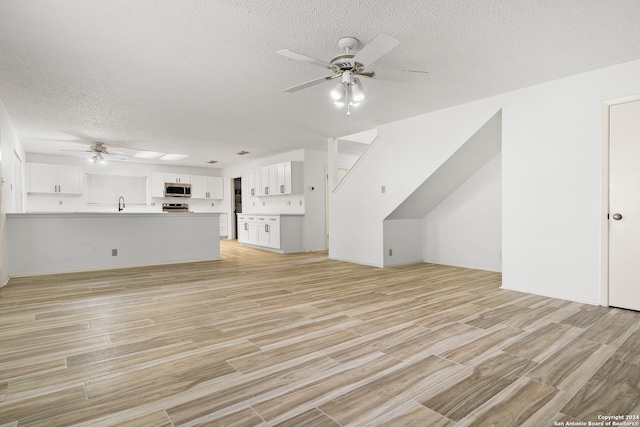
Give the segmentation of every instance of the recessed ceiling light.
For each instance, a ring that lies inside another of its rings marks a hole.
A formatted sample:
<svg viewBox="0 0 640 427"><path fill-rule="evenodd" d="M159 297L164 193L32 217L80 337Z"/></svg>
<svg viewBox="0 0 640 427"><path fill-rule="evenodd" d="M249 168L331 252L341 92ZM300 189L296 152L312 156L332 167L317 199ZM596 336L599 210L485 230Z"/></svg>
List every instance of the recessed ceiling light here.
<svg viewBox="0 0 640 427"><path fill-rule="evenodd" d="M237 155L245 155L250 153L247 151L241 150L243 151L238 152Z"/></svg>
<svg viewBox="0 0 640 427"><path fill-rule="evenodd" d="M165 154L159 158L160 160L175 161L183 159L189 157L189 155L166 153L168 154Z"/></svg>

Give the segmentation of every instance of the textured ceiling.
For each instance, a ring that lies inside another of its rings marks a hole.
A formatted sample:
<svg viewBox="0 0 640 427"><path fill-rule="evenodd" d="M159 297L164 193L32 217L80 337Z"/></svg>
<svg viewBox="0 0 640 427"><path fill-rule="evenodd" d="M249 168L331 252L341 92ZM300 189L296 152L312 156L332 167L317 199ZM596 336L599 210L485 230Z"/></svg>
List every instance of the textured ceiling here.
<svg viewBox="0 0 640 427"><path fill-rule="evenodd" d="M71 154L60 150L86 147L89 141L104 141L110 147L178 153L192 155L178 164L207 167L206 160L218 160L217 168L254 158L304 147L325 149L327 137L356 133L384 123L557 78L640 58L640 2L636 0L467 0L393 0L226 1L222 0L0 0L0 95L28 152ZM286 48L326 61L340 52L336 40L349 34L368 44L378 33L388 33L402 43L375 64L380 68L430 71L417 82L397 82L373 78L362 81L370 98L349 117L332 104L328 96L331 82L293 93L283 93L282 89L328 74L325 69L279 56L274 52ZM241 149L251 152L245 157L235 155Z"/></svg>

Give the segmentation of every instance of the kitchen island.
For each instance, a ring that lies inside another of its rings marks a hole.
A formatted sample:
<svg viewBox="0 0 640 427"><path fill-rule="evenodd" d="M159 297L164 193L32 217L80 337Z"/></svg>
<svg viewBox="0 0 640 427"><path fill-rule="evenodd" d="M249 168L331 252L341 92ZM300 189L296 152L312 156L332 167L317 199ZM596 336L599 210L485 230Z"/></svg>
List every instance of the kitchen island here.
<svg viewBox="0 0 640 427"><path fill-rule="evenodd" d="M5 267L10 277L66 272L95 270L196 261L220 260L219 213L115 213L30 213L6 215L5 230L7 236L6 259Z"/></svg>

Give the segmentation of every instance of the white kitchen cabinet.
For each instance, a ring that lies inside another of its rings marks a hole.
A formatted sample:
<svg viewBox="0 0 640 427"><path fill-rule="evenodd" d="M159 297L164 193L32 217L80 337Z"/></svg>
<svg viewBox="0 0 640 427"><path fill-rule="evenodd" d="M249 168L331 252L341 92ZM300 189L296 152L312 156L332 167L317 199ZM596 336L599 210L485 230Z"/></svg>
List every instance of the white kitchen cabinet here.
<svg viewBox="0 0 640 427"><path fill-rule="evenodd" d="M150 189L150 193L151 197L164 197L165 179L165 173L152 173L151 180Z"/></svg>
<svg viewBox="0 0 640 427"><path fill-rule="evenodd" d="M238 223L238 237L237 235L238 242L248 244L257 244L258 239L256 217L253 215L238 215L237 219Z"/></svg>
<svg viewBox="0 0 640 427"><path fill-rule="evenodd" d="M164 176L165 181L163 182L174 183L191 183L191 177L190 175L178 174L169 174L165 173Z"/></svg>
<svg viewBox="0 0 640 427"><path fill-rule="evenodd" d="M246 180L247 185L246 190L247 188L246 194L253 196L257 196L258 194L259 181L258 178L259 171L255 170L249 170L246 174L246 178L242 179L244 183Z"/></svg>
<svg viewBox="0 0 640 427"><path fill-rule="evenodd" d="M268 196L299 194L304 192L304 185L303 162L298 162L288 161L275 164L267 165L257 169L247 171L243 180L247 182L246 191L248 195L261 197Z"/></svg>
<svg viewBox="0 0 640 427"><path fill-rule="evenodd" d="M259 168L259 177L258 196L266 196L270 195L275 194L276 181L275 174L275 165L269 165Z"/></svg>
<svg viewBox="0 0 640 427"><path fill-rule="evenodd" d="M303 251L303 233L304 215L254 215L238 214L238 242L284 253L300 252Z"/></svg>
<svg viewBox="0 0 640 427"><path fill-rule="evenodd" d="M219 177L201 176L191 176L191 197L201 199L223 199L223 178Z"/></svg>
<svg viewBox="0 0 640 427"><path fill-rule="evenodd" d="M258 236L257 237L257 245L276 249L280 249L280 217L276 215L258 215L256 218Z"/></svg>
<svg viewBox="0 0 640 427"><path fill-rule="evenodd" d="M302 163L300 162L293 162L289 161L280 163L274 165L275 171L275 178L276 182L273 194L295 194L303 192L304 181Z"/></svg>
<svg viewBox="0 0 640 427"><path fill-rule="evenodd" d="M82 194L82 168L77 166L58 165L54 164L28 163L29 182L28 193L56 194L64 194L77 195Z"/></svg>

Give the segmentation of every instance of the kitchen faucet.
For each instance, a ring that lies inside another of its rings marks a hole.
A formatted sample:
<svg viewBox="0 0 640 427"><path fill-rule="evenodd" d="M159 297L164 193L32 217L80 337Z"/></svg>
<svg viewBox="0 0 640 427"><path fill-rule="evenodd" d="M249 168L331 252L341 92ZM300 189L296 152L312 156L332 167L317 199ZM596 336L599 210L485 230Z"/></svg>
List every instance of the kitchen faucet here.
<svg viewBox="0 0 640 427"><path fill-rule="evenodd" d="M123 210L124 210L125 206L125 201L123 196L120 196L118 202L118 210L119 212Z"/></svg>

